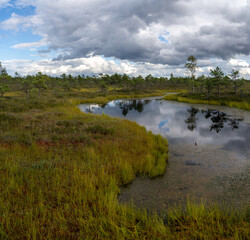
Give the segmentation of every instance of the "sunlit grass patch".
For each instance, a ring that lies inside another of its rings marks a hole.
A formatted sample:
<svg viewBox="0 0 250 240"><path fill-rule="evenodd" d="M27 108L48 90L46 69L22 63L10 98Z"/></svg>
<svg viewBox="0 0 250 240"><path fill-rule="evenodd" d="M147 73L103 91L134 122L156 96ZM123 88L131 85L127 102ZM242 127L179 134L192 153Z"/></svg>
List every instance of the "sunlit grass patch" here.
<svg viewBox="0 0 250 240"><path fill-rule="evenodd" d="M218 98L216 99L210 98L212 99L207 99L199 98L199 96L191 96L190 94L190 97L186 96L184 97L180 94L171 94L173 95L168 95L164 97L165 100L169 100L182 102L194 104L199 104L216 105L233 107L242 109L250 111L250 102L248 101L244 101L244 99L240 101L236 101L232 99L233 100L227 99L222 99Z"/></svg>
<svg viewBox="0 0 250 240"><path fill-rule="evenodd" d="M86 93L86 92L90 93L95 92L99 90L98 88L83 88L79 89L76 89L74 90L82 93Z"/></svg>
<svg viewBox="0 0 250 240"><path fill-rule="evenodd" d="M3 95L6 97L10 97L19 96L23 94L23 93L19 91L14 91L16 92L7 92Z"/></svg>

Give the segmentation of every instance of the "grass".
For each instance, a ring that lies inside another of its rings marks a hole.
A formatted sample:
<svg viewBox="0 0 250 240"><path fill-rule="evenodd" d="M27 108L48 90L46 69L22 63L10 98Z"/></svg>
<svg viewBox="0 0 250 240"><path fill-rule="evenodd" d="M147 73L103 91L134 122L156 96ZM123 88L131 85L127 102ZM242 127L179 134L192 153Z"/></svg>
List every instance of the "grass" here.
<svg viewBox="0 0 250 240"><path fill-rule="evenodd" d="M195 104L201 104L216 105L233 107L250 111L250 99L248 95L246 97L242 97L234 96L233 95L229 96L228 95L220 97L214 96L208 98L208 97L202 94L197 94L177 93L179 94L174 94L165 96L164 99L166 100L170 100L188 103Z"/></svg>
<svg viewBox="0 0 250 240"><path fill-rule="evenodd" d="M187 200L187 206L185 210L177 209L167 212L165 220L165 224L169 226L171 233L174 233L174 239L248 239L250 235L249 228L249 210L245 212L240 214L241 213L231 210L223 210L219 209L215 206L210 206L208 209L203 202L199 206L193 201Z"/></svg>
<svg viewBox="0 0 250 240"><path fill-rule="evenodd" d="M101 93L97 94L96 92L88 96L84 95L86 96L83 98L78 98L80 97L68 99L73 104L77 105L80 104L93 103L100 104L104 104L110 101L118 99L135 98L144 98L149 97L162 96L166 94L166 90L156 90L152 92L140 93L133 92L131 93L124 92L126 93L115 92L117 91L110 92L107 94Z"/></svg>
<svg viewBox="0 0 250 240"><path fill-rule="evenodd" d="M112 96L103 96L99 93L77 92L68 92L63 95L57 92L47 91L38 99L34 99L27 104L24 95L12 95L0 101L1 110L0 117L0 239L249 239L249 210L238 213L231 211L227 212L214 208L207 208L189 201L186 211L175 209L160 216L137 209L132 205L123 205L118 202L119 187L133 181L136 176L156 177L164 173L168 157L168 147L167 140L158 135L154 135L135 123L102 115L84 114L75 106L75 102L104 101ZM113 94L114 99L120 97ZM96 96L91 98L92 94Z"/></svg>

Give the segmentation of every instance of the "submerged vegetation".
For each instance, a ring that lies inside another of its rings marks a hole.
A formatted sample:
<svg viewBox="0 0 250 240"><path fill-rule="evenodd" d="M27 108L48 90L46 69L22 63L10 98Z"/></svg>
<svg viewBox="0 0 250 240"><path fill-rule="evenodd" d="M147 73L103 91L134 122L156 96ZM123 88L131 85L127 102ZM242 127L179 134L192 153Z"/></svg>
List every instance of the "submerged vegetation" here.
<svg viewBox="0 0 250 240"><path fill-rule="evenodd" d="M137 209L132 205L124 205L118 202L119 187L133 181L136 176L156 177L165 173L168 157L168 147L167 140L158 135L154 135L133 122L109 117L105 115L100 116L81 113L76 104L89 102L96 103L105 103L112 99L131 97L162 95L171 84L164 79L152 80L144 80L138 85L125 80L126 76L116 76L103 80L105 84L99 85L99 78L89 77L73 77L64 75L59 78L52 78L40 73L35 76L22 77L18 75L11 77L5 72L1 73L0 123L0 239L248 239L250 226L249 219L249 209L241 212L228 211L196 204L189 201L186 209L175 209L167 212L163 211L161 216L141 209ZM177 89L184 85L177 85L170 88Z"/></svg>

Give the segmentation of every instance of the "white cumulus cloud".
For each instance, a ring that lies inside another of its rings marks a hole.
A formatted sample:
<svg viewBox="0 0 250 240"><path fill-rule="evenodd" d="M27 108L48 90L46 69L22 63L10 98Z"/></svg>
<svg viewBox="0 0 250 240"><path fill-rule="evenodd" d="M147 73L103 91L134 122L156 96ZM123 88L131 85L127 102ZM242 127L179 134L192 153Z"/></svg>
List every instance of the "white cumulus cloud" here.
<svg viewBox="0 0 250 240"><path fill-rule="evenodd" d="M236 59L230 59L229 63L233 66L238 67L249 67L249 63L244 60Z"/></svg>

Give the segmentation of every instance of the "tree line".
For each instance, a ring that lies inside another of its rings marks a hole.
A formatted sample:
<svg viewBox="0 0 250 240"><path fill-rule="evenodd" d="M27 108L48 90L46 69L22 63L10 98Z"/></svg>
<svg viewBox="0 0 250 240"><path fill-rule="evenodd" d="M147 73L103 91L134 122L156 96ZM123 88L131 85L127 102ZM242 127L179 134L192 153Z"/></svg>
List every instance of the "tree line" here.
<svg viewBox="0 0 250 240"><path fill-rule="evenodd" d="M214 89L215 89L220 97L222 89L228 89L232 88L234 90L234 94L238 94L237 93L240 88L242 93L243 89L245 79L241 77L240 78L240 74L238 70L232 69L231 73L227 75L223 73L222 69L217 66L215 69L210 69L210 76L203 76L205 75L200 76L196 79L195 80L195 75L196 69L198 69L197 65L197 61L195 57L193 55L189 56L185 65L186 69L189 71L191 80L192 80L192 92L206 92L209 97L210 95Z"/></svg>
<svg viewBox="0 0 250 240"><path fill-rule="evenodd" d="M134 77L124 74L122 75L117 73L112 75L104 74L100 74L96 76L85 76L84 74L76 76L62 74L61 76L57 77L50 76L39 72L35 75L22 76L16 72L14 76L10 76L0 62L0 97L2 97L9 91L22 91L25 93L27 101L30 101L31 97L35 95L38 96L45 90L57 90L69 91L73 89L90 88L97 88L100 92L106 93L113 90L127 92L139 92L144 90L165 89L188 89L192 88L192 93L205 93L209 96L213 93L220 95L223 89L233 92L236 94L240 91L242 92L243 86L246 80L240 77L238 70L232 70L231 74L225 75L219 67L210 70L210 76L205 76L203 75L195 78L195 73L197 69L197 61L194 56L190 56L187 60L185 67L190 73L190 77L175 77L172 73L169 78L165 77L155 77L150 74L145 77L140 76Z"/></svg>

